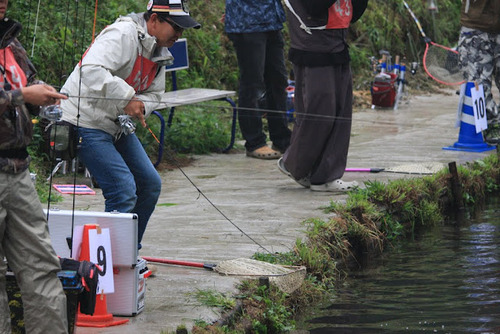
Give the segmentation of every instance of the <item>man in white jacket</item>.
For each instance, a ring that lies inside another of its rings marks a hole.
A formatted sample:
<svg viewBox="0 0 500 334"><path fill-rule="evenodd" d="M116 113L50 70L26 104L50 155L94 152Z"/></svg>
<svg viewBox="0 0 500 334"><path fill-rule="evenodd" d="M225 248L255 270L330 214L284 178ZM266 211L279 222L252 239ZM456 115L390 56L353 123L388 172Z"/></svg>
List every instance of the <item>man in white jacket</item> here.
<svg viewBox="0 0 500 334"><path fill-rule="evenodd" d="M137 120L142 126L146 126L145 120L158 105L165 90L165 65L172 64L173 58L167 48L173 45L186 28L200 28L200 24L189 15L186 0L150 0L146 12L121 17L102 31L77 65L61 90L70 96L61 106L63 110L63 120L76 126L78 138L78 156L93 176L101 188L105 199L105 211L132 212L138 214L138 247L141 248L141 241L149 219L155 208L161 189L161 179L136 136L129 128L123 125L123 121Z"/></svg>

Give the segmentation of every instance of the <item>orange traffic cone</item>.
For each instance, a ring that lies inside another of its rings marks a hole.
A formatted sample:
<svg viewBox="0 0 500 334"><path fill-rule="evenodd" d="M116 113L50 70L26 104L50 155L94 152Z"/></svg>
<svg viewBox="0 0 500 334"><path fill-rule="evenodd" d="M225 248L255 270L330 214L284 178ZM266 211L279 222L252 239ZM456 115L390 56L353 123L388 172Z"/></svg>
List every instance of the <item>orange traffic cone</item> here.
<svg viewBox="0 0 500 334"><path fill-rule="evenodd" d="M83 327L100 327L98 328L120 325L128 322L130 319L122 319L114 318L107 310L106 296L102 292L96 299L95 311L93 315L82 314L79 308L75 325ZM84 228L80 254L79 259L81 261L90 261L89 240L89 230L94 229L99 229L99 225L85 224Z"/></svg>

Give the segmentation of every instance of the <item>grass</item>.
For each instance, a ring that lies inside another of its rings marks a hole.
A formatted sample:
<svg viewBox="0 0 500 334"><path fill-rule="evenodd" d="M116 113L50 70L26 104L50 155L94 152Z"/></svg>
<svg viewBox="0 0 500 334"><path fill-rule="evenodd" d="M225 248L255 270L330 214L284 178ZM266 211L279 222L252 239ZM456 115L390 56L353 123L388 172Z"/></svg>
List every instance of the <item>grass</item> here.
<svg viewBox="0 0 500 334"><path fill-rule="evenodd" d="M334 290L335 284L348 274L352 268L359 268L364 261L377 256L393 243L403 240L410 240L421 231L437 225L454 221L450 219L462 200L468 213L478 209L488 194L498 193L500 176L500 163L497 155L491 155L486 158L459 167L458 172L463 198L455 198L452 189L452 175L445 169L432 176L397 180L386 183L376 181L366 183L366 188L349 192L345 203L331 202L321 209L333 216L326 220L312 218L305 221L306 233L304 240L297 240L292 251L285 253L270 254L258 253L254 255L255 259L277 264L303 266L307 266L307 277L302 287L291 294L285 294L273 286L265 287L259 286L256 281L245 281L240 288L239 301L241 309L238 316L233 316L232 321L221 326L210 324L198 324L192 333L280 333L294 328L294 318L303 309L309 305L317 303Z"/></svg>

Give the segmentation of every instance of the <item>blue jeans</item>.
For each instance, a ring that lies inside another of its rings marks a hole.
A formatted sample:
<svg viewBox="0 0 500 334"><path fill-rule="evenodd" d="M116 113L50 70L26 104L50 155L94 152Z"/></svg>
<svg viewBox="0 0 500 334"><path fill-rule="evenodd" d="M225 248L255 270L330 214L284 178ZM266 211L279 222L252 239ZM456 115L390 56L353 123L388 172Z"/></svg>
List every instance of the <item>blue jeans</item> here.
<svg viewBox="0 0 500 334"><path fill-rule="evenodd" d="M134 213L138 215L138 245L141 249L141 241L150 217L154 210L161 191L161 179L146 153L142 145L135 134L123 135L117 140L111 135L101 130L82 128L77 128L81 143L78 149L78 156L80 160L87 168L96 180L102 190L105 201L105 212L117 211L123 213Z"/></svg>
<svg viewBox="0 0 500 334"><path fill-rule="evenodd" d="M266 145L266 136L263 130L262 117L264 112L258 109L266 109L269 132L270 139L275 147L284 152L289 145L291 133L286 117L287 81L287 75L284 58L284 43L282 33L278 31L255 33L228 34L236 51L239 67L238 120L241 132L246 142L245 146L248 151L252 151ZM267 111L268 110L276 110L277 112Z"/></svg>

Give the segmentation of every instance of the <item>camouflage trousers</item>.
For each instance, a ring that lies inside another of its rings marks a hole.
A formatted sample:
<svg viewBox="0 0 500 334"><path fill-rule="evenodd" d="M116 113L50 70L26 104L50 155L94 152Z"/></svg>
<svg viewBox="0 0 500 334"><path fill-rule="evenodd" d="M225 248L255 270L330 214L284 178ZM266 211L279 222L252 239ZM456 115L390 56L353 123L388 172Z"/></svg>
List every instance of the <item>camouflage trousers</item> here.
<svg viewBox="0 0 500 334"><path fill-rule="evenodd" d="M483 84L486 104L488 124L496 124L500 123L500 116L498 110L498 104L494 99L492 92L492 82L494 77L496 86L500 91L500 34L488 33L473 29L462 27L460 33L458 48L460 63L466 81L477 81L478 84Z"/></svg>

